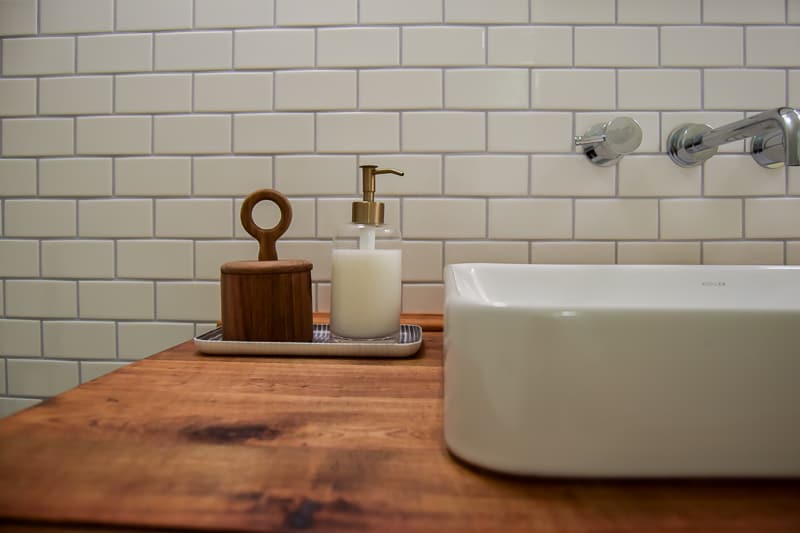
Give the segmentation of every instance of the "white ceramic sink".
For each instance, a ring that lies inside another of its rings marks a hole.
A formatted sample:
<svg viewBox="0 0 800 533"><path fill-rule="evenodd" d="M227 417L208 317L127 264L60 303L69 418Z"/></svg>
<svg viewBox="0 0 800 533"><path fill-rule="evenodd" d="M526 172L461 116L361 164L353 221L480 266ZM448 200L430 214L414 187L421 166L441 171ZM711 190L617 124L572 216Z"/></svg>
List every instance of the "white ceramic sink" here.
<svg viewBox="0 0 800 533"><path fill-rule="evenodd" d="M446 268L444 395L444 435L451 452L465 461L493 470L525 475L646 477L651 476L800 476L800 267L633 266L458 264Z"/></svg>

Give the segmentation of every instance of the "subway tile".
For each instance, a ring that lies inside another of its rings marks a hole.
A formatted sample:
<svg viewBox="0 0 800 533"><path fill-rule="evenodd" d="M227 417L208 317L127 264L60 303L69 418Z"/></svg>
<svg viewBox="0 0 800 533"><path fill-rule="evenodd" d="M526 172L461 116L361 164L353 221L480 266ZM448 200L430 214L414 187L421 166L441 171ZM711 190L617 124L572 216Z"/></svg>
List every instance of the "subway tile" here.
<svg viewBox="0 0 800 533"><path fill-rule="evenodd" d="M37 240L18 240L4 239L0 241L0 277L39 277L39 244Z"/></svg>
<svg viewBox="0 0 800 533"><path fill-rule="evenodd" d="M800 238L800 198L755 198L745 200L745 237L749 239L756 238Z"/></svg>
<svg viewBox="0 0 800 533"><path fill-rule="evenodd" d="M707 24L712 23L733 23L756 24L783 23L785 19L785 7L784 0L762 0L756 3L743 0L703 0L703 22Z"/></svg>
<svg viewBox="0 0 800 533"><path fill-rule="evenodd" d="M17 116L35 115L37 107L37 80L26 78L11 78L7 79L0 79L0 117Z"/></svg>
<svg viewBox="0 0 800 533"><path fill-rule="evenodd" d="M580 199L575 201L575 224L574 235L576 239L601 239L630 240L656 239L658 235L658 201L647 199Z"/></svg>
<svg viewBox="0 0 800 533"><path fill-rule="evenodd" d="M567 67L572 65L572 29L568 27L553 26L549 27L513 27L489 27L488 32L488 65L543 67Z"/></svg>
<svg viewBox="0 0 800 533"><path fill-rule="evenodd" d="M129 360L142 359L183 342L193 337L194 329L193 325L189 323L126 322L119 322L118 327L119 358Z"/></svg>
<svg viewBox="0 0 800 533"><path fill-rule="evenodd" d="M448 112L405 112L402 116L402 150L410 152L455 152L484 151L486 144L485 114L480 112L466 112L450 111Z"/></svg>
<svg viewBox="0 0 800 533"><path fill-rule="evenodd" d="M4 359L0 359L0 394L6 394L7 391L6 386L6 373L5 369L6 367L6 363ZM1 412L0 416L3 416Z"/></svg>
<svg viewBox="0 0 800 533"><path fill-rule="evenodd" d="M606 27L575 27L575 65L581 67L638 67L657 66L659 61L659 41L658 29L653 27L637 27L610 26Z"/></svg>
<svg viewBox="0 0 800 533"><path fill-rule="evenodd" d="M154 149L155 153L164 154L180 154L229 153L231 149L231 117L227 115L177 115L173 116L156 116L153 123Z"/></svg>
<svg viewBox="0 0 800 533"><path fill-rule="evenodd" d="M488 233L490 239L568 239L572 237L573 230L572 200L566 199L489 199L489 208Z"/></svg>
<svg viewBox="0 0 800 533"><path fill-rule="evenodd" d="M8 392L13 395L49 397L59 394L79 384L79 378L78 361L60 361L20 359L7 361L7 378L9 383Z"/></svg>
<svg viewBox="0 0 800 533"><path fill-rule="evenodd" d="M742 201L737 199L670 199L661 201L660 210L661 239L734 239L742 237Z"/></svg>
<svg viewBox="0 0 800 533"><path fill-rule="evenodd" d="M285 239L293 239L312 238L316 237L315 216L315 198L289 198L292 209L292 224L280 238ZM254 223L263 228L270 228L277 225L281 216L279 208L273 201L262 201L255 206L252 212ZM243 227L238 216L234 224L234 238L253 239ZM234 212L240 213L244 199L235 199Z"/></svg>
<svg viewBox="0 0 800 533"><path fill-rule="evenodd" d="M620 242L618 245L617 264L685 264L694 265L700 263L700 243L694 242Z"/></svg>
<svg viewBox="0 0 800 533"><path fill-rule="evenodd" d="M784 264L783 249L783 242L768 242L703 242L703 264L739 265L780 265Z"/></svg>
<svg viewBox="0 0 800 533"><path fill-rule="evenodd" d="M2 397L0 400L0 418L8 416L34 406L42 402L40 399L26 398L10 398Z"/></svg>
<svg viewBox="0 0 800 533"><path fill-rule="evenodd" d="M224 28L229 27L233 28L267 26L272 26L274 22L274 0L231 0L221 3L216 0L195 0L195 28Z"/></svg>
<svg viewBox="0 0 800 533"><path fill-rule="evenodd" d="M35 34L37 31L37 0L16 0L3 2L2 10L3 17L0 17L0 36L5 36Z"/></svg>
<svg viewBox="0 0 800 533"><path fill-rule="evenodd" d="M615 264L615 246L613 242L584 242L569 241L565 242L531 242L531 263L540 264Z"/></svg>
<svg viewBox="0 0 800 533"><path fill-rule="evenodd" d="M235 261L254 260L258 254L258 243L251 239L247 241L196 241L196 278L203 280L220 280L220 267L229 262Z"/></svg>
<svg viewBox="0 0 800 533"><path fill-rule="evenodd" d="M676 165L666 155L655 155L649 156L635 155L621 159L618 165L619 196L663 197L674 196L701 196L701 166L682 168Z"/></svg>
<svg viewBox="0 0 800 533"><path fill-rule="evenodd" d="M195 196L246 196L254 190L271 187L273 182L273 161L271 157L257 156L215 156L210 157L194 157L194 174L193 191Z"/></svg>
<svg viewBox="0 0 800 533"><path fill-rule="evenodd" d="M531 23L545 23L588 24L615 23L615 0L531 0Z"/></svg>
<svg viewBox="0 0 800 533"><path fill-rule="evenodd" d="M85 319L135 319L152 320L154 316L154 290L152 282L136 281L80 281L79 286L80 308L80 318Z"/></svg>
<svg viewBox="0 0 800 533"><path fill-rule="evenodd" d="M691 26L689 27L665 27L661 29L661 65L666 66L689 67L691 66L702 67L743 66L743 47L744 39L742 27Z"/></svg>
<svg viewBox="0 0 800 533"><path fill-rule="evenodd" d="M472 263L507 263L528 264L528 243L524 242L494 241L452 241L445 243L445 264Z"/></svg>
<svg viewBox="0 0 800 533"><path fill-rule="evenodd" d="M402 232L405 238L417 239L433 238L440 239L444 238L467 239L484 238L486 234L486 202L482 199L460 199L406 198L403 204L403 228Z"/></svg>
<svg viewBox="0 0 800 533"><path fill-rule="evenodd" d="M442 157L438 155L396 154L391 155L379 154L361 156L358 165L375 164L381 167L395 168L404 172L404 176L398 178L392 175L385 175L386 180L379 178L379 195L401 195L405 196L426 195L437 195L442 193Z"/></svg>
<svg viewBox="0 0 800 533"><path fill-rule="evenodd" d="M591 110L596 109L615 109L615 78L614 71L601 69L585 70L578 69L572 70L552 69L554 70L533 70L532 75L532 98L531 107L535 109Z"/></svg>
<svg viewBox="0 0 800 533"><path fill-rule="evenodd" d="M444 288L442 284L418 284L408 285L403 286L402 295L402 312L407 313L441 314L444 309Z"/></svg>
<svg viewBox="0 0 800 533"><path fill-rule="evenodd" d="M317 65L321 67L359 67L399 65L400 39L399 30L394 28L365 28L342 28L320 29L317 33Z"/></svg>
<svg viewBox="0 0 800 533"><path fill-rule="evenodd" d="M712 158L705 163L704 184L704 195L709 196L760 196L783 195L786 189L786 174L783 168L777 169L770 169L764 168L755 163L749 155L726 155Z"/></svg>
<svg viewBox="0 0 800 533"><path fill-rule="evenodd" d="M315 26L357 24L357 0L276 0L276 26Z"/></svg>
<svg viewBox="0 0 800 533"><path fill-rule="evenodd" d="M789 70L789 90L788 101L790 105L797 106L797 103L800 102L800 70Z"/></svg>
<svg viewBox="0 0 800 533"><path fill-rule="evenodd" d="M117 76L115 82L115 110L119 113L152 113L185 112L191 111L192 105L192 74L137 74Z"/></svg>
<svg viewBox="0 0 800 533"><path fill-rule="evenodd" d="M219 283L213 282L157 282L157 319L162 320L200 320L215 321L220 319L220 288Z"/></svg>
<svg viewBox="0 0 800 533"><path fill-rule="evenodd" d="M195 111L264 111L272 109L273 93L273 73L209 73L209 74L195 74L194 101Z"/></svg>
<svg viewBox="0 0 800 533"><path fill-rule="evenodd" d="M639 125L642 131L642 140L640 146L634 151L638 154L652 152L660 152L659 137L659 119L660 113L645 111L625 111L624 116L634 119ZM605 123L614 119L621 115L615 111L613 112L581 112L575 114L575 131L579 134L583 134L590 128L599 123ZM583 152L582 148L573 145L569 151ZM573 141L570 137L568 141Z"/></svg>
<svg viewBox="0 0 800 533"><path fill-rule="evenodd" d="M84 321L44 321L43 326L43 334L44 356L56 358L105 359L114 359L116 355L116 327L114 322Z"/></svg>
<svg viewBox="0 0 800 533"><path fill-rule="evenodd" d="M112 192L112 158L87 158L75 157L73 158L60 158L40 159L39 164L39 195L67 197L80 196L110 196Z"/></svg>
<svg viewBox="0 0 800 533"><path fill-rule="evenodd" d="M443 256L442 243L438 242L416 241L411 241L405 240L402 244L402 277L405 282L414 281L420 282L431 281L441 281L443 269Z"/></svg>
<svg viewBox="0 0 800 533"><path fill-rule="evenodd" d="M233 216L232 203L230 199L164 199L156 201L156 236L168 238L218 238L233 237Z"/></svg>
<svg viewBox="0 0 800 533"><path fill-rule="evenodd" d="M84 279L97 278L114 278L114 242L109 240L46 240L41 243L42 276L49 278L80 278Z"/></svg>
<svg viewBox="0 0 800 533"><path fill-rule="evenodd" d="M529 19L528 0L498 0L488 3L481 0L445 0L445 23L467 23L490 24L517 23L527 23Z"/></svg>
<svg viewBox="0 0 800 533"><path fill-rule="evenodd" d="M360 109L434 109L441 108L443 104L442 89L442 71L430 69L381 69L379 70L363 70L359 72L358 81L358 95Z"/></svg>
<svg viewBox="0 0 800 533"><path fill-rule="evenodd" d="M357 193L356 185L357 181L357 164L354 156L325 156L314 155L310 156L280 156L275 159L275 185L277 189L288 195L312 195L316 196L342 194L353 195Z"/></svg>
<svg viewBox="0 0 800 533"><path fill-rule="evenodd" d="M752 69L748 70L726 69L707 69L704 75L704 105L706 109L760 110L784 105L786 98L785 72L777 70Z"/></svg>
<svg viewBox="0 0 800 533"><path fill-rule="evenodd" d="M5 314L5 309L4 284L0 282L0 314L1 312L4 316Z"/></svg>
<svg viewBox="0 0 800 533"><path fill-rule="evenodd" d="M275 109L280 110L322 110L355 109L357 93L356 89L357 81L356 71L316 70L318 71L290 71L277 73L275 81ZM319 89L324 86L324 90Z"/></svg>
<svg viewBox="0 0 800 533"><path fill-rule="evenodd" d="M27 196L36 196L37 191L36 166L37 168L36 160L32 159L16 159L4 158L0 160L0 197Z"/></svg>
<svg viewBox="0 0 800 533"><path fill-rule="evenodd" d="M572 114L557 112L488 112L488 150L492 152L571 152L573 148L572 135Z"/></svg>
<svg viewBox="0 0 800 533"><path fill-rule="evenodd" d="M74 145L73 132L74 127L72 118L21 118L19 119L3 119L2 124L2 153L3 157L12 156L32 156L65 155L72 154Z"/></svg>
<svg viewBox="0 0 800 533"><path fill-rule="evenodd" d="M314 115L310 113L302 113L282 114L244 114L235 116L233 126L234 152L241 153L280 153L313 152L315 142Z"/></svg>
<svg viewBox="0 0 800 533"><path fill-rule="evenodd" d="M730 112L708 111L706 112L667 112L661 113L661 135L663 151L667 152L667 141L670 134L673 130L687 123L706 124L713 128L719 127L740 120L744 118L744 112ZM743 143L740 141L726 144L719 147L719 152L741 152L743 149Z"/></svg>
<svg viewBox="0 0 800 533"><path fill-rule="evenodd" d="M116 0L116 30L121 31L128 31L137 30L148 31L174 29L188 29L192 27L192 0Z"/></svg>
<svg viewBox="0 0 800 533"><path fill-rule="evenodd" d="M527 69L483 69L479 70L459 69L445 71L445 107L460 109L528 109L529 77Z"/></svg>
<svg viewBox="0 0 800 533"><path fill-rule="evenodd" d="M104 72L115 73L148 71L152 69L152 34L115 34L111 35L83 36L78 38L77 49L77 71L83 73Z"/></svg>
<svg viewBox="0 0 800 533"><path fill-rule="evenodd" d="M7 356L41 356L41 326L39 320L17 320L0 318L0 355Z"/></svg>
<svg viewBox="0 0 800 533"><path fill-rule="evenodd" d="M108 76L83 76L81 77L66 77L42 78L39 82L39 113L45 115L64 115L103 114L112 113L112 78Z"/></svg>
<svg viewBox="0 0 800 533"><path fill-rule="evenodd" d="M748 66L775 67L800 66L797 55L796 50L800 49L800 27L765 27L750 27L746 28L747 36L746 58Z"/></svg>
<svg viewBox="0 0 800 533"><path fill-rule="evenodd" d="M64 74L74 73L75 67L75 39L71 37L34 37L30 38L18 38L4 39L2 49L2 72L4 76L33 75Z"/></svg>
<svg viewBox="0 0 800 533"><path fill-rule="evenodd" d="M793 195L800 195L800 168L796 167L788 167L787 171L788 177L788 194Z"/></svg>
<svg viewBox="0 0 800 533"><path fill-rule="evenodd" d="M403 29L402 42L402 56L404 65L417 66L462 66L485 65L485 34L483 28L471 27L408 27Z"/></svg>
<svg viewBox="0 0 800 533"><path fill-rule="evenodd" d="M78 117L76 131L76 152L83 155L125 155L146 154L150 152L151 146L151 118L144 116L115 116Z"/></svg>
<svg viewBox="0 0 800 533"><path fill-rule="evenodd" d="M800 23L800 0L788 0L787 5L787 23L793 24Z"/></svg>
<svg viewBox="0 0 800 533"><path fill-rule="evenodd" d="M75 235L76 227L76 204L74 200L30 199L32 200L5 200L5 237L70 237Z"/></svg>
<svg viewBox="0 0 800 533"><path fill-rule="evenodd" d="M800 265L800 242L786 242L786 265Z"/></svg>
<svg viewBox="0 0 800 533"><path fill-rule="evenodd" d="M72 281L38 280L5 280L5 299L6 307L5 312L7 317L37 318L72 318L77 317L77 290L76 283Z"/></svg>
<svg viewBox="0 0 800 533"><path fill-rule="evenodd" d="M360 8L360 24L402 24L425 23L442 23L442 0L407 0L400 2L393 0L361 0L359 4Z"/></svg>
<svg viewBox="0 0 800 533"><path fill-rule="evenodd" d="M115 195L120 196L187 196L191 194L192 187L191 180L192 166L190 157L137 157L135 158L116 158L115 163Z"/></svg>
<svg viewBox="0 0 800 533"><path fill-rule="evenodd" d="M113 31L113 16L114 4L113 0L40 0L40 33L47 34L82 33Z"/></svg>
<svg viewBox="0 0 800 533"><path fill-rule="evenodd" d="M194 242L187 240L120 240L117 244L117 277L122 278L163 279L191 279L194 274Z"/></svg>
<svg viewBox="0 0 800 533"><path fill-rule="evenodd" d="M589 164L581 153L569 155L534 155L531 160L531 195L536 196L613 196L615 187L614 172L614 167L601 167Z"/></svg>
<svg viewBox="0 0 800 533"><path fill-rule="evenodd" d="M97 200L79 200L79 233L81 237L111 237L120 238L151 237L153 232L153 205L151 199L101 199Z"/></svg>
<svg viewBox="0 0 800 533"><path fill-rule="evenodd" d="M94 361L80 361L81 377L81 383L85 383L103 376L114 371L124 367L128 363L120 362Z"/></svg>
<svg viewBox="0 0 800 533"><path fill-rule="evenodd" d="M362 113L330 113L317 115L317 151L322 153L385 152L399 151L400 145L400 118L398 113L360 112Z"/></svg>
<svg viewBox="0 0 800 533"><path fill-rule="evenodd" d="M618 76L619 89L618 96L620 109L637 109L670 110L695 109L700 107L701 79L700 72L695 70L661 69L645 69L641 70L620 70Z"/></svg>
<svg viewBox="0 0 800 533"><path fill-rule="evenodd" d="M241 69L282 68L306 68L315 66L315 29L265 29L263 30L252 30L236 31L234 39L234 68Z"/></svg>
<svg viewBox="0 0 800 533"><path fill-rule="evenodd" d="M528 156L472 155L465 156L445 156L444 194L454 196L526 196L528 191Z"/></svg>
<svg viewBox="0 0 800 533"><path fill-rule="evenodd" d="M228 31L195 31L193 32L165 33L155 34L155 70L189 70L193 71L202 70L228 69L232 67L233 34Z"/></svg>
<svg viewBox="0 0 800 533"><path fill-rule="evenodd" d="M699 24L701 20L701 0L673 0L667 3L660 0L617 0L617 24Z"/></svg>

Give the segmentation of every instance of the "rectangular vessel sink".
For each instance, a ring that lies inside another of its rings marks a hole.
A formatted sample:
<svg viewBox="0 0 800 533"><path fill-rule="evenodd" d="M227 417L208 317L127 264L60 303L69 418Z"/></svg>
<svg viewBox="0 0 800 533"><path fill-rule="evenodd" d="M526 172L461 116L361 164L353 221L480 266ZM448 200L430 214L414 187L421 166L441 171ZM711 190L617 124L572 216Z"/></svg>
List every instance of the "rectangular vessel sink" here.
<svg viewBox="0 0 800 533"><path fill-rule="evenodd" d="M463 460L488 469L523 475L599 477L678 477L687 476L800 477L800 267L449 264L445 271L444 437L451 452Z"/></svg>

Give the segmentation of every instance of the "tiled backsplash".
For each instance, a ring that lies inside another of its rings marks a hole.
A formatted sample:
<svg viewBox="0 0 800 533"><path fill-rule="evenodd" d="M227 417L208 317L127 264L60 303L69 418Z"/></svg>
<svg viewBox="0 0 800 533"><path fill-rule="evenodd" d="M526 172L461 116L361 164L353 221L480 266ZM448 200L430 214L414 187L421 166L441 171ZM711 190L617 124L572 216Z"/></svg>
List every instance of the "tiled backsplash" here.
<svg viewBox="0 0 800 533"><path fill-rule="evenodd" d="M255 189L272 186L290 196L296 217L278 253L314 262L315 309L328 309L331 236L349 216L349 203L358 193L358 164L376 163L406 170L405 178L381 177L378 191L386 199L387 217L404 230L404 310L411 312L442 311L442 268L450 262L481 261L568 263L739 263L800 264L800 170L762 170L744 152L744 143L729 145L702 167L681 169L663 155L666 133L684 121L726 124L752 112L783 105L800 106L800 0L51 0L0 0L0 154L0 416L209 329L219 315L219 266L225 261L256 257L256 247L237 222L242 198ZM635 117L643 128L643 145L614 168L593 167L572 147L572 136L620 114ZM257 217L264 227L276 221L276 208L260 204Z"/></svg>

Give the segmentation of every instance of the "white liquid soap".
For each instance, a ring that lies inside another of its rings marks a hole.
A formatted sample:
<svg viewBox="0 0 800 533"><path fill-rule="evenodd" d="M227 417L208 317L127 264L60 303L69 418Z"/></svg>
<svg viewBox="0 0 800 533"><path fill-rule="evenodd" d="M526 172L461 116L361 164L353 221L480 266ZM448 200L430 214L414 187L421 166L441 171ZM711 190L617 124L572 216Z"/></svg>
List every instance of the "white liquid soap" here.
<svg viewBox="0 0 800 533"><path fill-rule="evenodd" d="M399 337L402 303L402 258L400 232L384 223L384 203L374 201L375 179L376 174L392 173L402 175L399 171L388 169L379 169L374 165L363 165L362 169L363 175L363 200L352 203L352 222L343 226L335 239L332 258L330 331L336 340L391 340Z"/></svg>

